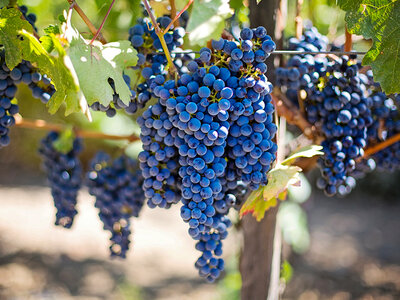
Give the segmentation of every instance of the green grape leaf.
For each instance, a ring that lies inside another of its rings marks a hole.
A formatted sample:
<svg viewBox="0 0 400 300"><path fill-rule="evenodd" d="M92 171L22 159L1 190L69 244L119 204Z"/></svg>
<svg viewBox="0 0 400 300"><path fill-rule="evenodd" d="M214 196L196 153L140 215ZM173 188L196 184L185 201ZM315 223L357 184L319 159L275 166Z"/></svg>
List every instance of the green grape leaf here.
<svg viewBox="0 0 400 300"><path fill-rule="evenodd" d="M0 0L0 7L5 7L9 4L9 0Z"/></svg>
<svg viewBox="0 0 400 300"><path fill-rule="evenodd" d="M278 204L278 200L285 200L288 186L293 185L297 185L300 183L299 174L301 172L301 168L294 166L288 166L277 164L268 174L268 183L266 186L262 186L257 190L251 193L239 212L240 217L241 217L251 212L258 222L264 217L266 211Z"/></svg>
<svg viewBox="0 0 400 300"><path fill-rule="evenodd" d="M72 65L70 69L76 73L80 87L88 103L91 104L97 101L106 106L113 100L114 91L108 81L110 77L114 82L116 92L124 103L128 105L130 101L131 93L123 78L123 70L128 67L136 65L137 59L137 51L131 46L129 41L122 41L110 43L103 45L89 45L77 31L72 26L68 26L66 36L70 44L68 52Z"/></svg>
<svg viewBox="0 0 400 300"><path fill-rule="evenodd" d="M40 37L40 41L43 47L46 51L47 53L51 53L54 49L54 47L53 38L51 36L47 35Z"/></svg>
<svg viewBox="0 0 400 300"><path fill-rule="evenodd" d="M229 3L231 8L235 10L233 11L238 11L244 7L244 5L245 5L243 0L230 0L230 2Z"/></svg>
<svg viewBox="0 0 400 300"><path fill-rule="evenodd" d="M21 17L22 13L18 9L12 8L2 8L0 11L0 42L4 47L6 51L5 56L6 63L9 68L12 69L19 64L22 60L22 50L20 45L21 41L19 37L19 31L24 30L27 32L32 32L32 26L26 20L22 20Z"/></svg>
<svg viewBox="0 0 400 300"><path fill-rule="evenodd" d="M65 154L69 153L73 148L73 147L75 136L73 131L72 128L68 128L62 132L61 133L57 139L53 143L53 147L59 152Z"/></svg>
<svg viewBox="0 0 400 300"><path fill-rule="evenodd" d="M232 9L230 8L228 0L196 0L193 5L191 15L188 22L186 30L189 32L189 40L192 45L204 45L211 39L219 39L225 27L225 20L232 15Z"/></svg>
<svg viewBox="0 0 400 300"><path fill-rule="evenodd" d="M50 113L54 114L65 101L66 105L66 109L65 114L67 115L73 112L83 111L90 118L86 101L79 91L79 87L77 81L65 65L66 53L59 40L53 35L48 35L52 40L53 46L57 53L57 56L50 55L39 41L30 33L23 30L19 34L25 38L21 43L23 58L35 64L41 73L46 75L51 79L56 91L51 98L47 105Z"/></svg>
<svg viewBox="0 0 400 300"><path fill-rule="evenodd" d="M60 34L60 29L58 25L49 25L48 27L44 29L44 32L47 34Z"/></svg>
<svg viewBox="0 0 400 300"><path fill-rule="evenodd" d="M350 33L362 35L367 39L372 39L373 44L370 50L368 51L363 60L363 65L370 65L373 71L375 80L381 84L383 91L388 94L400 92L400 82L398 79L400 76L400 0L338 0L338 4L342 9L346 11L346 22Z"/></svg>
<svg viewBox="0 0 400 300"><path fill-rule="evenodd" d="M306 146L301 148L294 153L293 153L282 162L283 165L289 165L293 163L295 159L302 157L310 158L317 155L323 155L325 154L321 151L324 147L317 145L309 145L311 146Z"/></svg>

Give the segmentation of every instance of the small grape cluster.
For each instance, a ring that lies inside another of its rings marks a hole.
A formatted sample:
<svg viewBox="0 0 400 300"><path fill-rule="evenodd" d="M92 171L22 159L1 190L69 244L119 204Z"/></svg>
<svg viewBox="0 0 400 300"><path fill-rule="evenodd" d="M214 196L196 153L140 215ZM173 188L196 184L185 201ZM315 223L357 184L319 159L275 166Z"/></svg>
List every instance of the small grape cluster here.
<svg viewBox="0 0 400 300"><path fill-rule="evenodd" d="M78 155L82 150L82 144L80 139L75 139L73 142L73 148L67 153L62 153L56 150L53 143L59 138L59 134L56 132L51 132L40 142L39 152L43 161L43 168L47 174L47 178L50 185L55 207L57 208L55 224L69 229L72 225L77 212L76 208L78 192L81 186L82 178L82 168L79 160Z"/></svg>
<svg viewBox="0 0 400 300"><path fill-rule="evenodd" d="M19 5L19 10L20 10L24 17L31 25L36 32L38 30L36 26L35 25L37 18L37 16L33 13L28 13L28 9L27 6L23 5L21 5L20 7Z"/></svg>
<svg viewBox="0 0 400 300"><path fill-rule="evenodd" d="M4 49L0 49L0 149L10 144L9 131L10 129L15 123L14 115L19 112L19 107L13 99L17 92L17 84L22 82L28 85L31 90L34 97L40 99L43 103L47 103L55 91L48 78L44 75L43 77L28 61L23 61L11 71L5 63L5 53ZM25 18L32 26L36 30L35 24L36 20L36 15L32 13L28 13L28 9L25 5L19 6L19 8Z"/></svg>
<svg viewBox="0 0 400 300"><path fill-rule="evenodd" d="M16 93L17 89L15 80L12 78L16 78L14 74L15 72L10 73L10 69L6 66L4 58L4 52L0 50L0 62L1 66L0 71L0 149L10 144L9 129L15 124L15 120L13 116L19 112L19 106L12 101Z"/></svg>
<svg viewBox="0 0 400 300"><path fill-rule="evenodd" d="M99 216L103 224L104 229L111 232L112 235L110 239L111 242L110 249L111 256L126 257L126 253L129 248L131 231L130 228L130 217L138 217L144 202L144 195L141 187L143 182L140 170L138 170L136 161L125 156L112 160L109 155L99 151L90 163L90 169L87 174L87 184L89 188L89 193L96 197L95 205L99 210Z"/></svg>
<svg viewBox="0 0 400 300"><path fill-rule="evenodd" d="M248 189L255 189L268 183L266 174L275 159L276 145L272 140L277 128L272 122L272 114L274 110L271 100L272 85L264 74L267 69L265 60L275 48L275 44L267 34L264 27L253 29L246 28L242 30L240 43L224 40L212 41L212 49L204 48L200 50L200 57L187 64L188 73L182 74L179 80L166 80L161 76L155 76L153 92L159 102L148 108L138 120L141 130L141 137L144 151L139 154L140 165L145 179L143 186L149 207L159 206L167 208L178 201L182 202L181 217L189 226L188 233L194 239L198 241L196 248L203 253L195 265L201 276L212 282L218 277L223 269L222 250L222 240L226 238L231 223L227 215L230 207L238 207L237 194L241 199Z"/></svg>

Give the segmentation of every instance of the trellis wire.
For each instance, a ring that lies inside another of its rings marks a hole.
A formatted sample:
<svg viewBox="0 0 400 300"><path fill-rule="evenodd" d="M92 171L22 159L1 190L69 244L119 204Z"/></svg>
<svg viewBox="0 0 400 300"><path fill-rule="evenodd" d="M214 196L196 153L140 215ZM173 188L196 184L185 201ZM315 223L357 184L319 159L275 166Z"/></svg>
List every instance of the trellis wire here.
<svg viewBox="0 0 400 300"><path fill-rule="evenodd" d="M280 54L295 55L304 54L317 55L321 54L326 55L330 55L329 54L340 56L341 55L364 55L368 52L353 51L347 52L349 51L306 51L286 50L276 50L269 54L274 55ZM190 53L200 54L200 51L195 51L190 50L186 51L171 51L171 54L192 54ZM159 51L157 52L153 54L162 54L163 52L164 51Z"/></svg>

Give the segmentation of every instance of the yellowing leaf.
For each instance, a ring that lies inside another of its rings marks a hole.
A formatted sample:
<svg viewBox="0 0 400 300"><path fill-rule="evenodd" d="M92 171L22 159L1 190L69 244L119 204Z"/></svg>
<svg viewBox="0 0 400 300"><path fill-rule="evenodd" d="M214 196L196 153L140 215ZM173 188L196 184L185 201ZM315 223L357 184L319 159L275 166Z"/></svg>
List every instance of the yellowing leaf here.
<svg viewBox="0 0 400 300"><path fill-rule="evenodd" d="M295 159L298 158L303 157L310 158L317 155L323 155L325 154L321 151L324 147L317 145L309 145L311 146L306 146L301 148L294 153L293 153L281 163L284 165L289 165L294 162Z"/></svg>
<svg viewBox="0 0 400 300"><path fill-rule="evenodd" d="M268 183L266 186L262 186L257 190L252 192L240 210L240 217L250 212L259 222L264 216L266 211L277 205L278 199L282 200L286 200L287 189L289 185L296 185L300 184L299 175L301 168L294 166L287 166L278 164L277 166L268 173Z"/></svg>
<svg viewBox="0 0 400 300"><path fill-rule="evenodd" d="M165 15L169 15L170 13L169 9L168 11L169 1L150 1L150 5L154 12L156 17L160 17Z"/></svg>

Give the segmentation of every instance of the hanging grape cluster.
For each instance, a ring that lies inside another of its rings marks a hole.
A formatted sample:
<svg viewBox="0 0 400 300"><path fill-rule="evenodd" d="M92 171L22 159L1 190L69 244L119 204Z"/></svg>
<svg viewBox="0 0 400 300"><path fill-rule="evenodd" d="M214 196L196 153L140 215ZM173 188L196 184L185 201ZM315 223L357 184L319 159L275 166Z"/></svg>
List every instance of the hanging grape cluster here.
<svg viewBox="0 0 400 300"><path fill-rule="evenodd" d="M248 190L255 190L261 185L268 184L266 174L275 159L276 145L272 140L276 132L276 128L272 121L273 107L270 96L272 85L265 75L266 69L265 60L275 48L275 44L267 34L265 28L261 27L255 29L242 29L240 43L224 40L212 41L212 49L204 48L200 50L200 57L187 64L188 73L184 74L176 81L156 77L155 81L158 85L153 89L154 95L158 97L158 102L148 108L138 120L141 130L141 137L144 151L139 154L140 165L145 179L143 187L150 207L158 206L167 208L181 200L181 217L189 226L188 233L194 239L198 241L196 248L203 253L196 263L200 275L213 282L218 277L223 269L222 250L222 240L226 238L231 222L226 216L230 208L236 205L236 191L244 184Z"/></svg>
<svg viewBox="0 0 400 300"><path fill-rule="evenodd" d="M82 149L82 143L78 138L73 141L72 149L66 153L62 153L55 148L54 144L59 138L59 134L56 132L51 132L40 142L39 152L43 162L43 168L47 175L48 182L49 182L55 206L57 211L55 224L60 225L66 228L70 228L73 224L74 218L77 213L76 206L78 193L81 186L83 169L80 162L78 156Z"/></svg>
<svg viewBox="0 0 400 300"><path fill-rule="evenodd" d="M103 223L103 229L112 233L110 249L111 256L125 257L130 244L130 217L138 217L144 202L144 196L141 188L142 184L141 175L137 165L136 161L125 156L121 156L114 160L108 155L103 152L98 152L90 164L90 169L87 174L87 184L89 188L89 193L96 197L95 207L99 209L99 215L100 219Z"/></svg>

